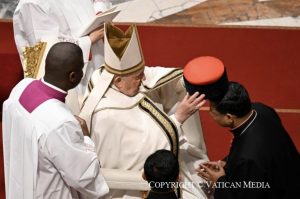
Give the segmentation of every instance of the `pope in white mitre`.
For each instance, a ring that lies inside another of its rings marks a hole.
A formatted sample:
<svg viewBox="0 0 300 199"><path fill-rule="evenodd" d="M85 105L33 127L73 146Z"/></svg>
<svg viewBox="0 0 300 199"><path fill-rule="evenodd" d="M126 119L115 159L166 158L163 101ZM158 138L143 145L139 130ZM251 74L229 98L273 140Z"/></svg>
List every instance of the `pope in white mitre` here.
<svg viewBox="0 0 300 199"><path fill-rule="evenodd" d="M91 137L95 143L97 154L101 161L103 174L110 188L110 192L106 198L142 198L150 186L142 179L142 170L146 158L156 150L163 149L171 150L178 158L180 163L181 181L194 183L177 190L177 194L186 199L199 199L207 197L199 185L203 181L194 171L200 162L207 161L206 149L199 120L198 108L204 104L203 95L196 94L192 96L187 95L182 85L182 70L174 68L152 67L145 66L137 31L136 26L130 26L125 33L111 24L105 24L105 34L104 38L105 60L105 65L93 73L89 86L90 92L84 103L80 116L86 119L91 133Z"/></svg>

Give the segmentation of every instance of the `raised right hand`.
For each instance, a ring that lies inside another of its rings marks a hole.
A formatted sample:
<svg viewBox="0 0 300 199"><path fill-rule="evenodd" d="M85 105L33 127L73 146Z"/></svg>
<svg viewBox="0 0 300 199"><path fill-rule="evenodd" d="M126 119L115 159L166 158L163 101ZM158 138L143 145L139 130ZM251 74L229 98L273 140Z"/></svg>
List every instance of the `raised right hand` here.
<svg viewBox="0 0 300 199"><path fill-rule="evenodd" d="M176 110L175 115L176 118L179 123L180 121L181 125L187 119L194 113L199 110L199 108L203 106L205 104L205 100L204 99L205 95L203 94L199 95L199 92L196 92L191 96L187 93L183 100L180 102Z"/></svg>

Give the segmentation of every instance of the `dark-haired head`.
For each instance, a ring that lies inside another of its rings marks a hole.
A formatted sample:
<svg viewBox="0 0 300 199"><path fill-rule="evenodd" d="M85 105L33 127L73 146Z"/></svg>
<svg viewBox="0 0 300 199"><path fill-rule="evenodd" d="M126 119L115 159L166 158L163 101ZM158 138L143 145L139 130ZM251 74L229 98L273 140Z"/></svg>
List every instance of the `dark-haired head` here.
<svg viewBox="0 0 300 199"><path fill-rule="evenodd" d="M83 54L81 48L77 45L73 43L67 42L59 42L52 46L48 53L46 58L45 75L44 77L45 81L50 83L66 91L75 87L78 85L83 75L82 69L84 65L83 60Z"/></svg>
<svg viewBox="0 0 300 199"><path fill-rule="evenodd" d="M215 107L217 111L223 114L229 113L234 115L238 117L242 117L249 113L251 109L251 103L247 90L240 84L236 82L231 82L230 81L228 90L222 100L218 102L213 102Z"/></svg>
<svg viewBox="0 0 300 199"><path fill-rule="evenodd" d="M228 90L224 96L220 101L210 101L210 112L213 118L216 122L222 126L233 127L229 124L233 124L233 120L236 118L242 118L246 116L251 112L252 108L251 101L247 91L242 85L236 82L230 82L229 85Z"/></svg>
<svg viewBox="0 0 300 199"><path fill-rule="evenodd" d="M177 159L174 154L170 151L162 149L157 151L148 157L145 162L144 167L144 174L146 179L149 183L152 182L176 182L178 178L179 172L179 164ZM171 188L166 186L167 187L154 187L157 189L165 190Z"/></svg>

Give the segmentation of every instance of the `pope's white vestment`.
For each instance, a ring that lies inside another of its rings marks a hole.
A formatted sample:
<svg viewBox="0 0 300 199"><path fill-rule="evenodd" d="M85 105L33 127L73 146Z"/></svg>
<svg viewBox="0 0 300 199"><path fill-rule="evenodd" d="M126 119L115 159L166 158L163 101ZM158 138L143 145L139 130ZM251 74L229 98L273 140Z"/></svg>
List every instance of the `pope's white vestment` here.
<svg viewBox="0 0 300 199"><path fill-rule="evenodd" d="M90 76L95 69L103 64L103 43L101 40L92 45L90 38L87 36L79 37L79 35L86 25L90 23L96 14L94 7L103 8L103 6L99 6L99 1L94 4L92 0L20 0L13 17L14 34L16 45L23 64L24 59L23 52L25 47L33 46L40 41L46 41L55 38L64 41L68 41L76 43L80 46L83 52L84 61L85 65L84 70L84 74L85 74L80 83L76 88L76 91L71 98L78 98L77 101L72 100L67 102L70 106L76 115L79 111L79 107ZM91 52L92 58L93 59L89 60Z"/></svg>
<svg viewBox="0 0 300 199"><path fill-rule="evenodd" d="M140 88L140 92L135 97L129 97L119 92L117 88L113 87L108 88L103 98L101 99L93 112L91 123L91 137L95 143L98 156L102 164L103 173L110 187L110 192L106 198L141 198L141 192L136 190L143 190L142 170L145 161L148 156L157 150L162 149L166 149L170 150L179 157L181 182L190 182L182 186L182 195L184 199L192 199L207 198L199 185L203 180L197 176L195 169L199 163L208 160L202 133L201 127L195 123L199 123L199 114L195 114L187 121L182 126L173 115L170 116L165 113L173 112L172 108L185 95L185 90L180 83L182 76L182 70L158 67L145 67L145 75L146 79ZM101 75L101 71L97 70L92 77L92 81L91 85L96 82Z"/></svg>
<svg viewBox="0 0 300 199"><path fill-rule="evenodd" d="M63 102L53 98L45 101L29 112L25 109L20 100L25 88L34 81L40 81L27 78L19 83L12 91L9 98L4 102L3 109L3 134L6 199L67 199L90 198L96 199L104 195L108 192L108 187L100 171L100 164L96 154L92 141L87 137L83 135L81 128L78 122ZM25 102L30 104L30 100Z"/></svg>

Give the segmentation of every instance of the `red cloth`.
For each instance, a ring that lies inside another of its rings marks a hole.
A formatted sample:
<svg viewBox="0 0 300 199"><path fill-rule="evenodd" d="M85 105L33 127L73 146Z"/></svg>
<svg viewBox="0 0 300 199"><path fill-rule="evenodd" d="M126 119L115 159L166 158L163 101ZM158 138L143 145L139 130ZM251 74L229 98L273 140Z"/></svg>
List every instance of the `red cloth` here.
<svg viewBox="0 0 300 199"><path fill-rule="evenodd" d="M184 68L184 76L188 81L189 82L195 85L205 85L213 83L220 79L220 78L223 74L225 69L223 64L222 61L217 58L209 56L201 56L203 57L199 57L195 58L188 62Z"/></svg>
<svg viewBox="0 0 300 199"><path fill-rule="evenodd" d="M0 64L1 68L0 77L1 82L0 87L0 92L1 112L2 110L2 106L3 102L7 99L12 89L19 81L23 79L23 72L19 56L16 51L16 53L14 54L1 54L0 52Z"/></svg>

